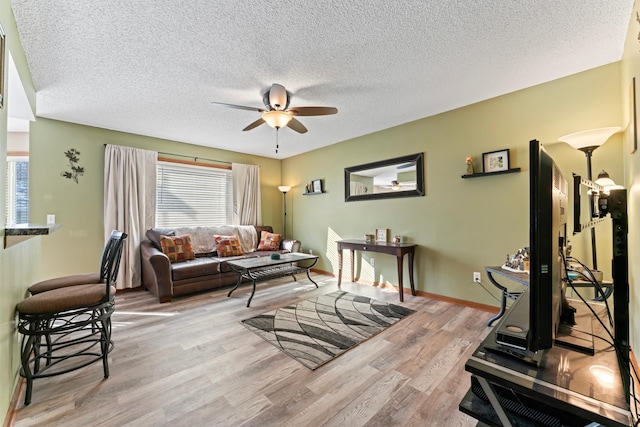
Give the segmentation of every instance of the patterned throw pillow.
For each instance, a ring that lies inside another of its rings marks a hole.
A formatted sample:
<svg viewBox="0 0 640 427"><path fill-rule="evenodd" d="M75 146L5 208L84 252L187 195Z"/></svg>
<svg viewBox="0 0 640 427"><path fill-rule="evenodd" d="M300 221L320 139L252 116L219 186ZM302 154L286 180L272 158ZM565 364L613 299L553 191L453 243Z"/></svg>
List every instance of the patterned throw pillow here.
<svg viewBox="0 0 640 427"><path fill-rule="evenodd" d="M154 228L146 231L145 235L153 245L156 248L162 252L162 249L160 241L162 236L168 236L172 237L175 236L175 231L171 229L165 228Z"/></svg>
<svg viewBox="0 0 640 427"><path fill-rule="evenodd" d="M161 249L164 254L168 256L169 260L172 262L191 260L195 259L195 254L192 247L190 235L174 236L166 236L162 235L160 239Z"/></svg>
<svg viewBox="0 0 640 427"><path fill-rule="evenodd" d="M242 250L237 236L228 236L214 235L215 245L216 243L216 249L219 257L237 256L245 254Z"/></svg>
<svg viewBox="0 0 640 427"><path fill-rule="evenodd" d="M259 251L275 251L280 248L280 244L282 240L282 236L280 234L276 234L270 233L266 231L261 231L261 239L257 249Z"/></svg>

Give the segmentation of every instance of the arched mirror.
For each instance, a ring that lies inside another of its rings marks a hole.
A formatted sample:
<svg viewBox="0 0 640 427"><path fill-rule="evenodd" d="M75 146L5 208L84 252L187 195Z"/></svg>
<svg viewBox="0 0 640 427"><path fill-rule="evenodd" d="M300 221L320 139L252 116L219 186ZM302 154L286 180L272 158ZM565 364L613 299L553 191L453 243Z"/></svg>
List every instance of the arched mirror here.
<svg viewBox="0 0 640 427"><path fill-rule="evenodd" d="M424 166L423 153L419 153L361 165L345 168L345 201L352 201L408 197L424 196Z"/></svg>

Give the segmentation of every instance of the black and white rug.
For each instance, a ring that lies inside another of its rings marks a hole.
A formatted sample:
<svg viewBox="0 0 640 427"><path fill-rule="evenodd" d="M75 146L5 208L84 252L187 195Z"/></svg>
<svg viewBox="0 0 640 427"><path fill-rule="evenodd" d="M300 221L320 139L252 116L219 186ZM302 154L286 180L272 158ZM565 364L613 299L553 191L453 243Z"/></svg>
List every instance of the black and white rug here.
<svg viewBox="0 0 640 427"><path fill-rule="evenodd" d="M415 311L411 309L342 291L338 291L306 300L242 321L246 327L305 366L313 370L382 331Z"/></svg>

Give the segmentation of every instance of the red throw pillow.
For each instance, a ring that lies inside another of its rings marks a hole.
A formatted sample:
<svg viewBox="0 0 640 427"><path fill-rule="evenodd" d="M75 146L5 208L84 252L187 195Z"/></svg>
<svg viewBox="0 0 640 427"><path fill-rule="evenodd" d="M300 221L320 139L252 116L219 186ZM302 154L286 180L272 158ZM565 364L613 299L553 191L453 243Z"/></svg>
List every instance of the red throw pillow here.
<svg viewBox="0 0 640 427"><path fill-rule="evenodd" d="M259 251L275 251L279 250L281 241L282 241L282 237L280 234L276 234L270 233L266 231L261 231L261 239L257 249Z"/></svg>
<svg viewBox="0 0 640 427"><path fill-rule="evenodd" d="M245 254L242 250L237 236L226 236L214 235L214 239L216 247L217 252L219 257L237 256Z"/></svg>
<svg viewBox="0 0 640 427"><path fill-rule="evenodd" d="M192 247L190 235L174 236L166 236L162 235L160 238L161 249L164 254L168 256L169 260L172 262L191 260L195 259L195 254Z"/></svg>

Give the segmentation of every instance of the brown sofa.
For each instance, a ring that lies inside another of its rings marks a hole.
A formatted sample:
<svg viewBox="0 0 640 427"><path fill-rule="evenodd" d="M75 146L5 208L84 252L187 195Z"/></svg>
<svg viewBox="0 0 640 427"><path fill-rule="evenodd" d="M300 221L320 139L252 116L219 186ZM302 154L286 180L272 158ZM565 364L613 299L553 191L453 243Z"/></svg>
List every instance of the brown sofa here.
<svg viewBox="0 0 640 427"><path fill-rule="evenodd" d="M167 256L161 251L159 241L161 235L168 235L189 234L191 228L161 229L157 228L149 230L146 234L148 239L141 243L142 286L160 299L160 303L169 302L176 296L236 284L238 275L232 271L227 264L228 260L272 255L273 251L256 251L262 231L274 232L271 226L254 226L253 230L258 243L243 255L230 257L218 257L216 251L208 252L211 247L206 247L207 241L199 245L198 238L202 241L211 239L205 236L216 234L229 234L232 226L222 227L193 227L193 246L197 259L172 263ZM300 242L292 239L286 239L281 242L279 253L300 252ZM244 231L250 233L245 227Z"/></svg>

